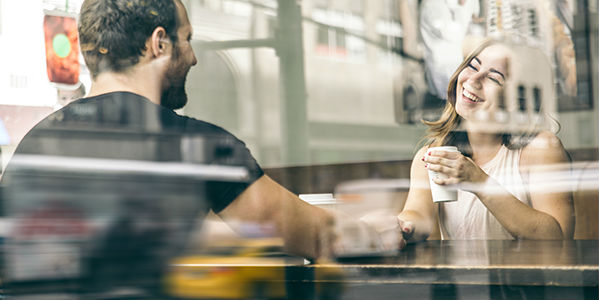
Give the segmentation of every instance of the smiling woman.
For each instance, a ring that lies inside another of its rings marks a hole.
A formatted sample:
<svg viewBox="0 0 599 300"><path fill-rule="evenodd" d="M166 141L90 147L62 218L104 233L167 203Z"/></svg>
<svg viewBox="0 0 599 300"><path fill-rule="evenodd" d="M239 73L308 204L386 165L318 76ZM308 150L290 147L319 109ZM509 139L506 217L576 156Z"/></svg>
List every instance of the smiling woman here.
<svg viewBox="0 0 599 300"><path fill-rule="evenodd" d="M555 109L555 96L551 88L553 80L548 60L543 53L533 48L523 47L497 40L490 39L485 41L467 57L463 61L451 78L448 86L446 106L441 117L437 121L423 122L429 126L427 138L431 146L452 145L457 146L461 152L468 156L472 155L471 145L468 140L467 132L484 132L501 137L502 143L510 149L524 148L541 130L559 126L552 116ZM528 74L532 69L536 74Z"/></svg>
<svg viewBox="0 0 599 300"><path fill-rule="evenodd" d="M438 228L443 239L571 239L573 232L573 213L571 192L538 189L553 171L568 171L568 157L559 139L551 132L546 130L549 118L541 117L544 113L552 111L542 107L545 102L550 109L555 102L554 94L544 87L552 84L551 71L545 72L546 60L531 58L539 56L540 52L529 55L517 46L494 40L487 40L462 62L452 77L448 87L448 100L440 120L425 123L429 126L428 145L420 149L414 158L411 171L411 184L405 208L398 217L406 239L413 240L425 239ZM458 187L458 201L433 204L427 170L444 174L430 183ZM456 146L459 151L450 152L431 149L440 146ZM531 77L525 70L534 70L541 73ZM528 97L527 90L532 91L532 97Z"/></svg>
<svg viewBox="0 0 599 300"><path fill-rule="evenodd" d="M506 77L508 73L510 50L503 45L487 42L472 53L460 66L451 78L448 90L448 103L442 117L436 122L429 122L431 138L437 142L442 142L445 137L460 126L463 120L468 121L463 125L475 123L479 120L487 121L489 111L505 107L504 94L504 86ZM449 127L437 131L437 126L445 123L448 118L455 121L448 123ZM470 130L483 129L483 126L471 126Z"/></svg>

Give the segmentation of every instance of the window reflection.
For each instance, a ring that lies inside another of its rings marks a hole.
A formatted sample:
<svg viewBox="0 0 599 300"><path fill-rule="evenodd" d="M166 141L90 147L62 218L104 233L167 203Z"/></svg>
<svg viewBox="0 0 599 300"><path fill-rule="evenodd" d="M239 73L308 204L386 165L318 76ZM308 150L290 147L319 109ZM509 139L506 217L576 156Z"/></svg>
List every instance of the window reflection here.
<svg viewBox="0 0 599 300"><path fill-rule="evenodd" d="M290 110L285 98L287 72L281 69L283 45L279 45L281 22L296 22L292 19L278 20L278 0L185 0L194 32L192 43L199 63L188 75L186 88L191 100L181 113L222 126L244 141L267 174L294 193L305 195L327 195L327 202L306 201L359 218L370 213L382 218L402 211L410 181L411 158L421 145L426 128L420 120L437 120L445 103L444 94L433 93L425 65L433 59L424 52L421 17L437 17L439 9L422 10L424 1L303 0L296 30L302 37L302 58L286 60L295 68L301 68L305 84L292 85L306 109L306 118L293 119L302 113ZM304 291L303 297L397 296L392 284L408 284L414 296L466 298L473 294L483 298L542 297L552 295L550 290L529 290L513 278L526 279L529 285L548 284L567 277L567 290L562 295L581 298L597 296L596 283L586 280L596 274L596 243L584 240L598 240L597 224L599 121L597 93L597 6L582 0L548 0L542 8L536 1L467 1L480 4L480 13L473 17L464 43L456 46L461 60L483 36L506 35L524 47L536 49L549 59L544 67L520 68L519 80L509 83L494 112L481 117L486 127L511 130L548 112L562 125L558 135L572 160L571 164L541 166L544 174L531 180L543 190L561 190L572 193L575 218L574 242L530 244L526 241L453 244L442 241L438 231L426 243L410 246L406 252L384 258L345 258L351 266L324 266L322 272L279 268L259 278L259 271L217 266L212 255L227 261L232 256L246 263L303 265L303 259L281 255L280 241L264 240L257 246L230 233L208 238L195 231L196 240L232 240L232 245L212 249L196 244L177 260L168 280L175 295L182 297L217 297L226 289L218 288L214 294L203 294L193 287L202 278L252 278L252 284L226 290L230 298L259 297L286 297L286 291ZM69 248L89 232L108 233L105 239L122 244L142 226L151 237L143 243L160 243L178 220L159 220L156 211L169 210L188 217L198 209L187 202L186 193L202 191L181 191L180 182L155 180L141 161L113 162L110 151L132 158L157 156L159 161L167 161L176 156L191 164L201 161L196 155L208 156L223 164L235 164L235 150L227 140L210 145L194 136L153 136L153 128L129 128L133 121L149 124L162 118L159 114L140 114L141 120L129 120L115 108L80 107L64 119L94 116L121 137L124 146L106 151L106 139L86 137L81 128L48 133L67 138L63 145L50 138L18 147L57 149L69 145L102 159L91 161L66 161L53 157L14 157L17 162L45 164L47 169L38 173L24 168L15 180L36 178L37 187L20 186L4 193L27 195L27 201L3 206L2 213L23 212L14 225L25 236L42 228L63 232L70 239L66 249L52 247L53 236L46 236L39 246L43 251L64 253L64 258L72 262L77 254ZM82 1L43 1L37 4L0 0L0 114L0 119L6 130L6 138L0 138L3 169L25 134L44 117L63 106L60 91L73 91L76 87L51 85L46 79L42 25L44 9L76 16ZM44 278L58 273L66 277L84 266L56 262L55 267L27 269L33 264L55 258L43 256L8 257L5 265L19 271L16 277L26 277L33 272ZM215 173L243 177L244 170L190 167L186 164L161 166L161 176L185 177ZM339 229L346 232L345 248L377 250L372 234L352 227ZM122 178L102 182L102 171L113 170L140 175L126 178L136 182L120 205L115 203ZM155 184L168 186L164 195L180 206L142 205L138 198L154 191L145 188ZM203 45L234 40L243 42L273 38L275 43L206 49ZM510 284L472 292L471 278ZM128 276L108 263L98 274L116 281ZM63 177L51 169L58 166L84 169L77 176ZM308 278L318 284L290 286L280 282L280 278ZM147 255L143 245L131 245L133 254L113 258L135 262L135 256ZM82 206L76 199L91 196L79 193L78 186L91 185L96 193ZM80 58L80 86L90 87L89 73ZM265 233L270 229L244 224L248 232ZM117 207L125 214L133 214L134 224L125 224L130 217L115 213ZM121 232L109 228L107 219L114 219ZM365 290L357 282L366 282L381 281ZM377 265L366 271L354 266L365 263ZM292 148L288 140L302 140L302 147ZM455 8L464 0L441 1ZM440 60L449 55L445 48L438 48ZM540 271L535 268L548 264L557 268ZM403 265L414 263L413 257L421 257L416 267ZM206 283L206 292L217 285ZM216 231L222 230L223 224L216 222ZM82 209L94 212L89 215L81 214ZM106 264L92 259L89 264ZM481 271L474 275L464 269ZM556 80L546 79L552 73Z"/></svg>
<svg viewBox="0 0 599 300"><path fill-rule="evenodd" d="M198 50L196 56L202 68L195 68L189 73L187 81L195 83L192 85L188 85L187 88L189 94L197 95L198 99L205 99L209 101L191 101L184 107L184 113L199 119L210 121L230 130L238 131L240 128L240 107L237 102L244 99L239 95L237 86L241 84L234 74L239 72L239 67L234 65L231 58L212 52Z"/></svg>

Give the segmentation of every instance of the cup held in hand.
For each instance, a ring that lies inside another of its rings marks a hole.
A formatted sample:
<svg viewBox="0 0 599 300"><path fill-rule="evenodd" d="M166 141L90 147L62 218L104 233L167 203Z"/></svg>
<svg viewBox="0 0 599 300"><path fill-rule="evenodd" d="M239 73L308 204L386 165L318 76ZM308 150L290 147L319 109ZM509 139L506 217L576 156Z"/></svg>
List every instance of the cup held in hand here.
<svg viewBox="0 0 599 300"><path fill-rule="evenodd" d="M439 185L434 182L433 179L443 179L448 178L443 174L429 169L428 172L431 191L433 202L444 202L457 201L457 189L455 186ZM437 147L429 148L429 151L434 150L439 150L447 152L459 152L455 146L444 146L442 147Z"/></svg>

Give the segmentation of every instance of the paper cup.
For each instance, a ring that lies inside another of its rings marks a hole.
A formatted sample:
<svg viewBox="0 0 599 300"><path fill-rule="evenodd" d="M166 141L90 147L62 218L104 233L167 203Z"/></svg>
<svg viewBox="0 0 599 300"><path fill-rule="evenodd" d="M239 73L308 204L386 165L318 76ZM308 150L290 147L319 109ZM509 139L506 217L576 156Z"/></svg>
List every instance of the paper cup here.
<svg viewBox="0 0 599 300"><path fill-rule="evenodd" d="M440 185L436 184L433 180L435 178L443 179L447 178L444 174L428 169L429 180L433 201L434 203L443 202L457 201L457 189L453 186ZM429 148L429 151L436 150L440 150L448 152L459 152L455 146L444 146L442 147L437 147Z"/></svg>

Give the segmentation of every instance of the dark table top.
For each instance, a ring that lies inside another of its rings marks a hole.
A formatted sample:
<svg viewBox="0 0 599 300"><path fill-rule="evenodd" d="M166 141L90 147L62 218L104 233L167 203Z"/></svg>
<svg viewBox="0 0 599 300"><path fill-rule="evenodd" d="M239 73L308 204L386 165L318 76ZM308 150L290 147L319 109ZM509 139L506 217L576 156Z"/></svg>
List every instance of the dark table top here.
<svg viewBox="0 0 599 300"><path fill-rule="evenodd" d="M409 245L397 255L385 257L359 257L341 259L337 261L303 265L301 258L291 257L279 263L257 264L244 262L237 266L226 264L228 268L237 268L263 275L267 270L277 275L276 279L261 279L260 284L270 280L274 284L284 284L287 297L291 299L396 299L597 299L599 290L599 240L559 241L482 241L428 241ZM248 283L235 276L228 284L231 289L236 284L245 289ZM13 292L21 290L31 294L31 285L12 286ZM219 263L206 263L207 267L218 267ZM284 276L272 270L282 270Z"/></svg>
<svg viewBox="0 0 599 300"><path fill-rule="evenodd" d="M342 268L346 280L381 281L391 283L429 283L475 284L573 286L571 287L599 286L599 240L560 241L500 240L470 240L468 241L428 241L409 245L396 256L388 257L366 257L341 259L333 263L320 263L311 265L316 268Z"/></svg>

